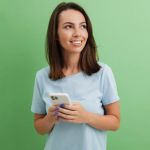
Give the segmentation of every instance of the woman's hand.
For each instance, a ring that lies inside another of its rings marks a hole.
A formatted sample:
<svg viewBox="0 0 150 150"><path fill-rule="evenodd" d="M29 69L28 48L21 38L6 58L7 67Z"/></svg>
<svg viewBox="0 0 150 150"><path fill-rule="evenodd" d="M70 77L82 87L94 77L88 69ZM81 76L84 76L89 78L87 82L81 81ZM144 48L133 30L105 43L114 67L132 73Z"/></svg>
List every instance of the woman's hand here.
<svg viewBox="0 0 150 150"><path fill-rule="evenodd" d="M58 116L60 120L62 120L66 122L77 123L86 123L88 118L88 113L80 103L75 103L71 105L63 105L62 107L62 105L58 108L58 112L57 116Z"/></svg>
<svg viewBox="0 0 150 150"><path fill-rule="evenodd" d="M58 118L56 114L57 114L57 110L58 110L57 106L53 105L54 106L50 106L48 110L47 114L34 114L34 124L35 128L39 134L41 134L50 133L52 130L55 124L58 120Z"/></svg>
<svg viewBox="0 0 150 150"><path fill-rule="evenodd" d="M46 116L48 120L52 122L53 123L57 122L58 120L57 114L58 108L58 106L56 105L52 105L54 106L50 106L48 110L47 116Z"/></svg>

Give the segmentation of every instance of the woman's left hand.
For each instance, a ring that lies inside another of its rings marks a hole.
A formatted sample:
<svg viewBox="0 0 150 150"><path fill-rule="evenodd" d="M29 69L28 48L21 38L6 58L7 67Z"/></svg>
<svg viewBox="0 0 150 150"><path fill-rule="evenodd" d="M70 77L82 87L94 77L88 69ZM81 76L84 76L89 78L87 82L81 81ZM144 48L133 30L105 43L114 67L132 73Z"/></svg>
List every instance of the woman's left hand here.
<svg viewBox="0 0 150 150"><path fill-rule="evenodd" d="M57 116L61 119L59 120L62 120L66 122L77 123L87 123L88 113L80 103L75 103L71 105L64 105L63 107L59 107L58 110Z"/></svg>

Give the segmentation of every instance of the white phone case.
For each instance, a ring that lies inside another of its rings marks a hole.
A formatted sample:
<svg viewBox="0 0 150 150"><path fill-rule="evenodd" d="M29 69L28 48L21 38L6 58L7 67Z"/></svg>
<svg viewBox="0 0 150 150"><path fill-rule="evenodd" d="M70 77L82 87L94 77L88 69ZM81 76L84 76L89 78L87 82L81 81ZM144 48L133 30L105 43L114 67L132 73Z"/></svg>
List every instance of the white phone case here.
<svg viewBox="0 0 150 150"><path fill-rule="evenodd" d="M49 98L51 98L52 102L54 105L59 104L71 104L71 100L68 94L66 93L49 93Z"/></svg>

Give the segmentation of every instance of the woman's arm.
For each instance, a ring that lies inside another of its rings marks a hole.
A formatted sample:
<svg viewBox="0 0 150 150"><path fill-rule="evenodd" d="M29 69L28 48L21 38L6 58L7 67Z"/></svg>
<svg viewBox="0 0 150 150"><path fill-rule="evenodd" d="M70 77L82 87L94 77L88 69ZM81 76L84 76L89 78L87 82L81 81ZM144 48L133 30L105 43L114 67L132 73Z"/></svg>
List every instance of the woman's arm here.
<svg viewBox="0 0 150 150"><path fill-rule="evenodd" d="M101 115L88 112L87 113L87 124L88 124L93 127L97 129L104 130L109 130L116 131L120 126L120 109L119 102L117 102L103 106L105 107L106 115L103 116Z"/></svg>
<svg viewBox="0 0 150 150"><path fill-rule="evenodd" d="M51 130L52 130L54 126L56 121L57 121L57 118L55 114L55 108L57 107L53 106L49 108L48 114L34 114L34 126L36 130L39 134L45 134L51 132Z"/></svg>
<svg viewBox="0 0 150 150"><path fill-rule="evenodd" d="M79 103L77 104L69 105L65 105L64 108L59 108L58 112L58 116L63 120L67 122L78 123L85 123L99 130L110 130L114 131L118 129L120 125L120 111L119 102L114 102L114 103L103 106L105 107L106 114L105 115L95 114L97 113L87 112Z"/></svg>

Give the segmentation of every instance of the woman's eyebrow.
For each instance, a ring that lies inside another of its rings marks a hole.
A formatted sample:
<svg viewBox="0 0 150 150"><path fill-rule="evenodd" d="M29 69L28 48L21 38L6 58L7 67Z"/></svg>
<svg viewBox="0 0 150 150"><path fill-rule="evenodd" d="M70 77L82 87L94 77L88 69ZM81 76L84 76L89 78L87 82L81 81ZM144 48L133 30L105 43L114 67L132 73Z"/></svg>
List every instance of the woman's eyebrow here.
<svg viewBox="0 0 150 150"><path fill-rule="evenodd" d="M66 22L62 25L69 24L74 25L76 23L70 22ZM86 24L86 22L82 22L79 24Z"/></svg>
<svg viewBox="0 0 150 150"><path fill-rule="evenodd" d="M68 24L75 24L71 22L66 22L64 23L63 24L63 25Z"/></svg>

